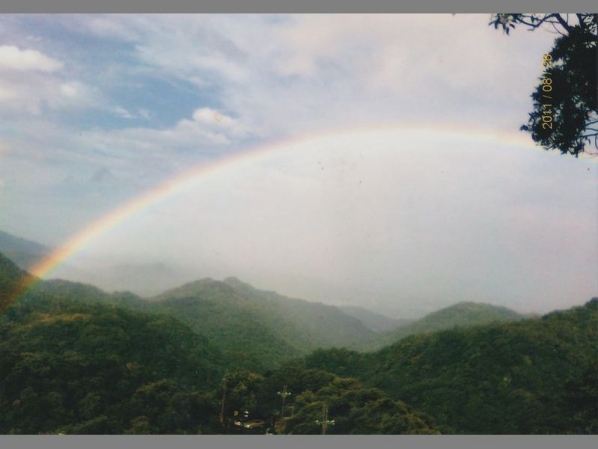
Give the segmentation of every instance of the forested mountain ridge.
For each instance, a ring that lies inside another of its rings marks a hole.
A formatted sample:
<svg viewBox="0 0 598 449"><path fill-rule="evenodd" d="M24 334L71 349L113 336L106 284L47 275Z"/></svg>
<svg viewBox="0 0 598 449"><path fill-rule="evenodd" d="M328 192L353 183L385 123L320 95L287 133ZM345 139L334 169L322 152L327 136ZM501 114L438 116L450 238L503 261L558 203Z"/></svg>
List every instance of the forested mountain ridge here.
<svg viewBox="0 0 598 449"><path fill-rule="evenodd" d="M50 254L50 248L36 242L15 236L6 232L0 230L0 252L16 264L23 269L28 269L36 262Z"/></svg>
<svg viewBox="0 0 598 449"><path fill-rule="evenodd" d="M0 316L0 434L77 433L123 434L128 433L152 433L215 432L217 401L212 392L220 383L223 372L232 367L218 348L180 322L165 314L149 313L96 300L76 299L47 294L36 289L17 298ZM6 258L1 258L1 279L17 279L23 273Z"/></svg>
<svg viewBox="0 0 598 449"><path fill-rule="evenodd" d="M277 391L281 379L273 371L261 374L239 369L239 360L230 358L207 339L153 304L127 293L108 294L92 286L60 280L42 281L12 303L0 317L0 434L97 434L264 433L260 424L256 430L232 425L239 410L249 408L253 417L263 423L273 419L280 433L320 433L310 418L324 404L329 404L340 419L342 433L438 433L430 420L399 401L393 401L381 390L362 391L363 384L354 379L344 379L332 374L300 370L294 371L297 397L297 415L291 420L280 417ZM8 259L0 257L2 285L10 287L26 275ZM345 410L343 419L339 406L347 401L355 405L351 410Z"/></svg>
<svg viewBox="0 0 598 449"><path fill-rule="evenodd" d="M443 432L469 434L503 434L598 433L598 298L594 298L583 306L547 314L541 318L440 331L434 333L412 335L375 353L363 354L343 349L319 350L306 357L306 366L360 379L368 385L382 389L395 399L400 399L433 417Z"/></svg>
<svg viewBox="0 0 598 449"><path fill-rule="evenodd" d="M38 282L0 313L0 433L263 433L264 428L248 429L236 426L238 411L247 409L253 419L275 423L277 433L320 433L322 428L314 424L325 413L337 422L327 433L369 434L376 433L542 434L598 433L598 298L573 309L553 312L537 318L414 334L376 352L362 353L341 348L294 351L289 344L285 357L261 351L284 347L284 337L293 333L292 320L284 333L271 331L261 314L274 308L272 323L284 323L272 302L302 308L303 303L254 288L235 279L220 281L205 279L168 293L152 303L128 292L110 294L89 285L58 280ZM0 296L33 278L0 254ZM242 357L239 335L259 349ZM287 388L290 393L282 417L280 393ZM310 310L332 320L321 304ZM247 333L235 326L245 322Z"/></svg>
<svg viewBox="0 0 598 449"><path fill-rule="evenodd" d="M168 291L151 299L151 308L167 312L213 340L221 343L224 349L241 357L245 354L251 354L263 361L263 366L248 366L252 369L262 369L275 367L281 362L305 354L319 347L340 347L373 338L376 334L357 319L345 314L336 307L282 296L276 293L259 290L234 278L228 278L223 281L204 279Z"/></svg>
<svg viewBox="0 0 598 449"><path fill-rule="evenodd" d="M26 287L34 280L34 277L25 271L21 269L11 260L1 253L0 254L0 314L15 301L19 294L23 292Z"/></svg>
<svg viewBox="0 0 598 449"><path fill-rule="evenodd" d="M355 318L348 316L335 307L281 296L275 293L258 290L234 278L229 278L223 282L207 278L189 283L147 300L129 292L107 293L92 285L58 279L38 282L27 294L28 302L40 295L48 300L75 299L91 302L100 302L129 307L140 310L166 313L185 323L198 334L206 337L219 346L223 352L237 361L238 367L259 372L274 367L287 360L304 355L319 347L343 346L370 338L377 335Z"/></svg>
<svg viewBox="0 0 598 449"><path fill-rule="evenodd" d="M396 342L411 335L434 332L459 327L469 327L489 324L495 322L505 322L523 320L525 316L505 307L473 302L460 302L453 305L428 314L422 318L405 324L390 331L384 332L370 341L355 344L351 348L361 350L376 350Z"/></svg>

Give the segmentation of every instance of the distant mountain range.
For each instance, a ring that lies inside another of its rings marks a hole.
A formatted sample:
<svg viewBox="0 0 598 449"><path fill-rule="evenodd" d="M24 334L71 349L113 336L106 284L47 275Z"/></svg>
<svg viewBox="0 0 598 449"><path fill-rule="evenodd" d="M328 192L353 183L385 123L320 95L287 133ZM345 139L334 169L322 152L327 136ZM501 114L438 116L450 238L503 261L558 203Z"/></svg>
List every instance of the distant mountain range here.
<svg viewBox="0 0 598 449"><path fill-rule="evenodd" d="M523 317L510 309L483 304L461 303L430 314L419 320L414 321L390 319L361 307L347 306L338 307L283 296L277 293L258 289L233 277L220 281L207 278L165 291L159 295L146 299L131 293L107 293L96 287L85 283L56 280L45 281L38 284L35 291L57 298L82 298L88 301L101 301L120 304L142 310L165 312L189 326L197 333L215 342L221 349L248 369L261 370L274 367L285 361L308 353L318 348L346 347L362 350L374 350L395 342L411 334L429 332L461 326L472 326L498 321L518 320ZM14 248L20 245L22 239L12 239ZM25 247L40 248L25 241Z"/></svg>
<svg viewBox="0 0 598 449"><path fill-rule="evenodd" d="M342 305L337 307L346 314L354 317L358 319L366 326L370 329L378 333L392 330L405 325L414 321L411 319L405 319L391 318L359 306L344 306Z"/></svg>
<svg viewBox="0 0 598 449"><path fill-rule="evenodd" d="M2 253L16 263L20 268L28 270L38 261L49 255L52 249L48 247L36 242L15 236L0 230L0 252Z"/></svg>
<svg viewBox="0 0 598 449"><path fill-rule="evenodd" d="M420 319L382 333L376 338L370 341L356 344L352 348L363 350L375 350L396 342L410 335L434 332L459 327L469 327L489 324L495 322L504 322L517 321L527 317L505 307L473 302L461 302L429 314Z"/></svg>
<svg viewBox="0 0 598 449"><path fill-rule="evenodd" d="M84 266L75 266L62 263L58 269L58 276L76 281L97 285L104 289L114 291L131 290L140 295L149 296L158 294L168 288L176 286L189 279L189 274L182 269L172 267L166 264L158 262L138 263L127 263L92 259ZM21 269L30 270L38 261L42 260L51 254L53 249L43 244L0 231L0 252L17 264Z"/></svg>
<svg viewBox="0 0 598 449"><path fill-rule="evenodd" d="M226 350L235 353L238 357L252 355L271 368L278 361L285 360L304 354L319 347L339 347L372 339L376 334L359 320L344 313L337 307L282 296L276 293L257 289L232 277L221 281L206 279L190 283L164 293L151 299L152 307L164 310L213 340L222 342Z"/></svg>
<svg viewBox="0 0 598 449"><path fill-rule="evenodd" d="M513 434L598 433L597 401L598 345L598 298L570 310L554 312L538 318L526 318L506 308L467 302L454 305L379 334L370 327L393 324L367 311L350 309L351 316L340 308L291 298L255 288L233 277L224 280L202 279L165 292L148 300L129 292L107 293L92 285L62 280L40 281L17 297L13 294L30 275L0 253L0 433L133 433L240 433L229 426L235 411L249 409L254 417L266 419L278 416L277 428L280 432L317 433L321 430L313 424L321 415L325 403L339 433L422 433ZM288 387L293 394L286 403L293 406L294 418L280 419L280 390ZM391 339L393 343L373 352L357 352L347 348L380 344L381 339ZM222 409L228 418L218 418ZM369 326L353 315L361 315Z"/></svg>
<svg viewBox="0 0 598 449"><path fill-rule="evenodd" d="M321 370L345 377L354 377L397 398L432 416L442 433L476 434L525 434L598 433L598 296L583 305L566 310L552 312L541 317L413 334L375 352L363 353L341 349L317 350L306 358L306 368ZM466 303L433 314L433 318L473 307Z"/></svg>
<svg viewBox="0 0 598 449"><path fill-rule="evenodd" d="M248 347L257 351L261 344L253 345L253 335L268 335L266 355L272 351L270 359L274 361L280 353L290 357L318 347L346 346L361 350L375 350L414 333L428 332L460 326L470 326L499 321L519 320L524 316L508 309L485 304L463 303L430 314L419 320L392 318L359 306L331 306L285 297L276 293L259 290L232 277L221 282L209 279L188 283L157 295L162 286L176 285L184 276L163 263L131 264L104 264L101 269L84 271L79 267L65 267L63 276L84 283L89 283L113 290L134 290L137 294L152 295L150 302L162 301L162 307L197 329L199 321L204 320L203 331L215 335L229 335L228 326L235 326L237 330L230 335L237 348ZM47 246L0 231L0 251L23 269L29 269L35 261L48 255L52 251ZM229 321L216 328L211 327L211 320L205 321L204 316L227 312L235 310ZM238 308L246 300L251 300L252 307ZM333 323L335 327L334 333L327 331ZM191 316L197 322L191 323Z"/></svg>

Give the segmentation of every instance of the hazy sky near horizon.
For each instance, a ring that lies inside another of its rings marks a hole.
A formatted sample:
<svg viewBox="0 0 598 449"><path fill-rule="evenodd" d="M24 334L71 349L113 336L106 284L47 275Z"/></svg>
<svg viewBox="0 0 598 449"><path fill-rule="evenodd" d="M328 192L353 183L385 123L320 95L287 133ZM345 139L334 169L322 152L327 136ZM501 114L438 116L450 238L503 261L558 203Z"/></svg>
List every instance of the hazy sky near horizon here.
<svg viewBox="0 0 598 449"><path fill-rule="evenodd" d="M555 34L517 29L508 36L488 25L490 15L25 15L0 15L0 230L57 247L115 209L196 166L198 170L224 160L235 161L207 171L182 191L123 221L66 262L83 270L94 257L107 263L166 264L186 279L235 276L260 287L319 301L424 310L466 299L501 304L523 311L542 311L583 303L598 293L598 166L595 160L577 159L535 149L528 135L518 130L531 108L530 94L541 76L542 54L550 50Z"/></svg>

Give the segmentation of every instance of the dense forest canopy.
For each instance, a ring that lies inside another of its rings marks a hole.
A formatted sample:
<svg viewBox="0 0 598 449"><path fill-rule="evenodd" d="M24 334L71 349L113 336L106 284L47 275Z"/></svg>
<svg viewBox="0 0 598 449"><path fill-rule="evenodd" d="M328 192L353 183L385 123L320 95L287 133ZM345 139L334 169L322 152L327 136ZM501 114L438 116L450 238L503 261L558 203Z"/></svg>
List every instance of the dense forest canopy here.
<svg viewBox="0 0 598 449"><path fill-rule="evenodd" d="M579 307L534 318L512 317L515 321L474 324L442 330L431 328L401 337L398 341L377 351L361 353L343 347L314 349L299 345L294 353L267 352L269 340L285 341L280 334L264 333L268 323L257 311L259 302L285 303L293 300L255 289L237 280L201 282L183 289L148 302L130 293L108 294L92 286L57 280L40 282L8 307L0 317L0 434L203 434L275 434L547 434L598 433L598 297ZM226 308L253 310L253 327L243 328L241 334L260 349L240 358L230 343L230 332L218 333L216 323L226 324ZM0 254L0 292L5 292L28 275ZM466 309L471 319L481 307L466 303L427 316L423 323ZM305 316L309 317L313 306L322 313L328 309L310 303ZM212 302L210 308L197 308L202 301ZM336 312L326 319L340 320Z"/></svg>

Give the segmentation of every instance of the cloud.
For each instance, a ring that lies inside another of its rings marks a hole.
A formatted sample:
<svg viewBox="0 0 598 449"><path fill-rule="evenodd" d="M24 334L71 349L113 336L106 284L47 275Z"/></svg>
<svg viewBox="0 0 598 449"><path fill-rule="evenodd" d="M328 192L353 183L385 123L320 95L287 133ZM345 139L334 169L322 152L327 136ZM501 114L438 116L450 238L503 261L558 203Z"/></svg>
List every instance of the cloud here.
<svg viewBox="0 0 598 449"><path fill-rule="evenodd" d="M137 167L149 167L166 171L180 164L184 168L186 159L195 161L221 154L223 149L234 150L245 140L252 136L251 130L238 118L234 118L215 109L205 107L196 109L190 117L183 119L170 128L159 129L144 127L134 127L107 131L101 130L90 131L75 139L77 147L84 148L91 154L98 153L97 162L101 163L102 158L106 158L110 163L125 164L133 164Z"/></svg>
<svg viewBox="0 0 598 449"><path fill-rule="evenodd" d="M11 70L0 70L0 114L2 110L13 113L21 113L39 115L46 109L64 109L81 108L85 109L103 107L104 100L97 90L81 82L70 79L64 73L57 73L53 70L34 70L32 63L28 66L32 69L19 71ZM43 68L46 63L38 65Z"/></svg>
<svg viewBox="0 0 598 449"><path fill-rule="evenodd" d="M555 36L540 31L532 33L515 32L509 37L503 36L487 25L487 15L306 15L282 16L275 20L267 16L188 16L103 18L117 21L116 27L129 28L134 35L134 55L140 62L161 74L194 84L199 91L209 91L219 105L245 121L257 134L262 136L299 135L342 126L359 126L370 123L405 121L445 121L449 115L457 121L491 122L506 129L517 129L523 120L510 119L509 110L518 111L528 106L530 94L541 67L534 63L550 45ZM453 106L462 105L457 112ZM473 111L483 107L485 112Z"/></svg>
<svg viewBox="0 0 598 449"><path fill-rule="evenodd" d="M112 73L110 68L122 66L148 77L180 81L195 93L209 99L206 103L244 121L254 134L268 138L306 134L344 126L362 126L368 123L416 121L445 121L449 115L456 121L493 123L505 129L517 129L526 118L516 119L508 112L521 110L529 105L529 95L539 73L539 66L531 61L548 48L555 36L539 31L530 34L517 30L507 37L488 27L488 15L287 15L283 16L181 15L83 15L57 19L65 28L87 36L92 35L111 43L117 54L128 57L127 62L104 60L101 71L117 76L108 86L103 78L99 84L114 91L120 80L119 69ZM113 114L121 107L121 118L145 116L119 101L109 100Z"/></svg>
<svg viewBox="0 0 598 449"><path fill-rule="evenodd" d="M462 300L484 301L544 311L545 305L525 301L579 302L591 294L596 285L596 229L595 193L573 201L565 196L545 197L545 184L553 180L552 172L559 170L559 184L568 192L581 191L589 181L582 177L589 162L565 164L557 157L545 163L546 153L486 139L473 141L466 135L442 134L431 129L423 132L393 130L343 133L280 146L274 151L206 173L174 197L152 206L143 216L127 222L93 244L99 252L119 251L144 256L149 260L176 260L197 268L204 276L223 277L234 274L264 287L316 300L362 301L364 295L388 304L400 300L413 305L419 300L451 303ZM326 294L311 287L324 279L327 283ZM546 172L533 169L539 163L546 164ZM146 235L153 235L152 245L148 245Z"/></svg>
<svg viewBox="0 0 598 449"><path fill-rule="evenodd" d="M99 183L104 182L106 178L111 176L112 174L111 170L105 167L102 167L97 170L96 170L91 178L91 182L95 183Z"/></svg>
<svg viewBox="0 0 598 449"><path fill-rule="evenodd" d="M8 86L3 87L0 83L0 103L8 101L13 99L18 96L17 95L14 91L9 89Z"/></svg>
<svg viewBox="0 0 598 449"><path fill-rule="evenodd" d="M0 70L11 70L24 72L29 71L36 71L50 73L58 71L63 68L63 63L51 58L36 50L22 50L15 46L2 45L0 48Z"/></svg>
<svg viewBox="0 0 598 449"><path fill-rule="evenodd" d="M140 110L139 108L138 115L141 117L147 120L151 119L152 115L153 114L149 111L143 108L141 108Z"/></svg>
<svg viewBox="0 0 598 449"><path fill-rule="evenodd" d="M132 114L126 109L121 106L117 106L113 108L113 112L123 118L128 119L132 119L136 116Z"/></svg>
<svg viewBox="0 0 598 449"><path fill-rule="evenodd" d="M74 97L78 94L78 90L76 85L73 83L63 83L65 84L61 84L60 89L61 93L67 97Z"/></svg>
<svg viewBox="0 0 598 449"><path fill-rule="evenodd" d="M443 125L465 130L489 127L498 135L518 130L531 104L529 96L541 71L540 59L555 37L547 33L515 30L507 37L487 26L487 15L309 15L287 16L251 15L79 15L22 17L0 30L15 46L3 46L4 58L0 65L0 128L12 152L1 152L0 177L12 189L3 195L13 230L29 219L43 224L37 232L58 241L131 198L194 166L277 141L292 142L335 129L349 135L320 148L299 145L276 156L225 170L182 199L148 214L147 233L138 230L105 249L132 248L131 253L186 258L193 267L205 265L217 276L234 274L260 280L264 287L320 299L367 296L435 298L447 291L477 300L503 294L514 302L523 295L575 297L575 279L590 280L567 270L569 290L561 285L545 286L541 278L558 279L558 259L549 248L569 260L568 267L586 266L584 273L596 266L583 242L561 235L563 228L585 235L592 196L571 201L565 191L595 192L595 179L584 182L571 166L546 156L528 159L524 150L491 152L485 144L434 141L434 157L422 142L431 142L426 135L404 141L399 134L371 140L349 134L351 130L389 125L406 127L425 122L433 132ZM162 236L147 245L149 234Z"/></svg>

